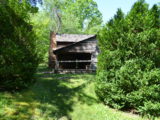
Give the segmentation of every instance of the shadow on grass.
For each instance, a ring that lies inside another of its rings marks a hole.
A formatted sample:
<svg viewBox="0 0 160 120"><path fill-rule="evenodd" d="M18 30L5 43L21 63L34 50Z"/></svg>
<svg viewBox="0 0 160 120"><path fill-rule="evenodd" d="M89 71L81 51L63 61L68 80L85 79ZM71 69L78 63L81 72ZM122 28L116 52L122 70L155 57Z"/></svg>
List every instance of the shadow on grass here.
<svg viewBox="0 0 160 120"><path fill-rule="evenodd" d="M78 98L79 101L90 105L98 101L94 98L84 93L83 88L85 88L89 81L73 87L66 85L67 84L72 84L70 81L70 79L74 79L74 75L53 75L52 79L44 79L44 77L36 84L33 90L35 98L33 98L37 100L43 105L39 106L41 107L40 109L44 111L47 111L46 106L42 104L49 104L55 107L51 114L52 114L58 118L62 117L63 116L67 116L69 119L69 117L68 113L72 111L73 111L72 107L76 101L75 102L75 97Z"/></svg>
<svg viewBox="0 0 160 120"><path fill-rule="evenodd" d="M15 105L13 108L14 109L12 113L5 119L3 120L10 120L8 119L17 120L22 120L20 119L26 120L30 119L37 120L41 119L48 120L58 119L64 116L66 116L68 120L71 119L69 115L69 112L73 111L73 106L77 101L77 100L85 104L91 105L99 101L96 100L96 99L91 96L87 95L84 91L84 87L85 88L87 84L90 84L90 80L83 81L81 84L78 83L82 81L79 81L74 83L74 79L76 81L78 76L74 75L64 75L44 74L45 73L37 75L37 79L38 79L36 83L32 86L31 86L29 90L26 90L17 94L12 98L9 99L14 99ZM72 84L76 84L77 85L72 85ZM83 75L80 76L83 77Z"/></svg>

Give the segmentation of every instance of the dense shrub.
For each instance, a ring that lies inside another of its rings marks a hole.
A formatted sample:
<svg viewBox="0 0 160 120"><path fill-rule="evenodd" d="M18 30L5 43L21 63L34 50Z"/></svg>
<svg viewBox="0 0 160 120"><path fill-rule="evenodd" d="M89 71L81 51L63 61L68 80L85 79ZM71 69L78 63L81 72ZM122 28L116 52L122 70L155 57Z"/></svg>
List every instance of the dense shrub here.
<svg viewBox="0 0 160 120"><path fill-rule="evenodd" d="M0 90L3 89L17 89L25 86L32 81L33 75L35 73L38 62L38 59L36 51L36 37L33 31L32 30L32 26L29 21L29 14L32 10L30 5L26 2L19 2L19 0L9 0L0 5L0 42Z"/></svg>
<svg viewBox="0 0 160 120"><path fill-rule="evenodd" d="M160 116L160 28L160 13L157 6L155 4L150 10L147 5L143 0L139 0L141 1L136 2L129 13L125 16L120 8L114 18L110 20L98 34L99 40L100 51L97 75L97 83L96 92L100 99L104 101L104 103L112 107L119 109L133 109L140 113L144 115Z"/></svg>

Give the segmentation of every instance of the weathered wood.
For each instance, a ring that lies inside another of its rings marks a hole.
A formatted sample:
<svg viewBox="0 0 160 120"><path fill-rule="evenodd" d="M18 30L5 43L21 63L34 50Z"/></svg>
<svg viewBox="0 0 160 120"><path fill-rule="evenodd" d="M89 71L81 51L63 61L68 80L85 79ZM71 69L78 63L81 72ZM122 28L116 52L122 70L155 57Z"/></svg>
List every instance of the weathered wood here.
<svg viewBox="0 0 160 120"><path fill-rule="evenodd" d="M97 43L96 37L92 37L90 38L79 42L73 43L69 43L64 42L58 43L58 49L57 49L52 53L55 53L57 58L55 69L58 73L84 73L88 71L88 72L95 71L96 69L97 60L97 56L99 52L98 48Z"/></svg>
<svg viewBox="0 0 160 120"><path fill-rule="evenodd" d="M73 44L73 42L57 42L57 46L58 50L60 48L62 48L69 45Z"/></svg>
<svg viewBox="0 0 160 120"><path fill-rule="evenodd" d="M52 32L50 32L50 42L49 53L49 57L48 61L49 59L48 63L48 67L51 68L55 68L56 62L56 56L53 52L53 50L55 50L57 46L56 41L56 33Z"/></svg>
<svg viewBox="0 0 160 120"><path fill-rule="evenodd" d="M68 63L77 62L81 63L82 62L91 62L91 60L68 60L66 61L57 61L60 63L65 63L63 62Z"/></svg>
<svg viewBox="0 0 160 120"><path fill-rule="evenodd" d="M90 70L82 69L61 69L57 70L57 73L62 74L75 74L79 73L80 74L91 73L95 73L97 71L94 69L88 69Z"/></svg>
<svg viewBox="0 0 160 120"><path fill-rule="evenodd" d="M80 42L80 43L65 49L64 49L57 53L57 54L60 53L67 52L65 53L70 52L74 52L81 53L79 52L87 53L91 53L96 52L97 42L97 40L95 39L91 40L85 41L84 42Z"/></svg>

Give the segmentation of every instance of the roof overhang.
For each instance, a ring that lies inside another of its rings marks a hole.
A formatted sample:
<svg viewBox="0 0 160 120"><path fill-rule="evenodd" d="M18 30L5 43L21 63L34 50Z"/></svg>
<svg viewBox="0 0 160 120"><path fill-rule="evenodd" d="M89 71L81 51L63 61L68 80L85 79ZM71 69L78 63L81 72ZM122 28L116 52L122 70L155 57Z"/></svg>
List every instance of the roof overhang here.
<svg viewBox="0 0 160 120"><path fill-rule="evenodd" d="M96 38L96 35L95 35L91 37L80 41L78 42L73 43L70 45L64 46L66 47L59 48L53 51L54 54L56 54L63 51L63 50L68 49L71 47L72 47L80 43L84 42L88 40L92 40L92 39Z"/></svg>

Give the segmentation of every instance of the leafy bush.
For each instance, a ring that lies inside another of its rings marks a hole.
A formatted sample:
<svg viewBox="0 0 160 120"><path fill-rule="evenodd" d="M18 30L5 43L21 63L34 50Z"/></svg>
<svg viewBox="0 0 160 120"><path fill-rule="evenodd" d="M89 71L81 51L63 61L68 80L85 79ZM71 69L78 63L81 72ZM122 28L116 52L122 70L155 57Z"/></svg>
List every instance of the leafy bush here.
<svg viewBox="0 0 160 120"><path fill-rule="evenodd" d="M99 40L100 51L97 75L97 83L96 92L100 99L106 104L112 107L119 109L136 109L140 113L144 115L159 116L160 92L160 39L160 18L160 12L156 4L150 9L148 9L148 4L141 0L136 2L129 13L125 16L121 10L119 9L117 13L105 26L98 34Z"/></svg>
<svg viewBox="0 0 160 120"><path fill-rule="evenodd" d="M0 47L0 90L3 89L17 89L28 85L26 84L31 82L34 74L35 73L38 62L38 58L36 48L36 37L33 31L32 30L32 26L29 21L29 12L31 12L32 8L27 2L23 2L21 3L17 0L9 0L4 4L0 4L0 33L0 38L1 42Z"/></svg>

